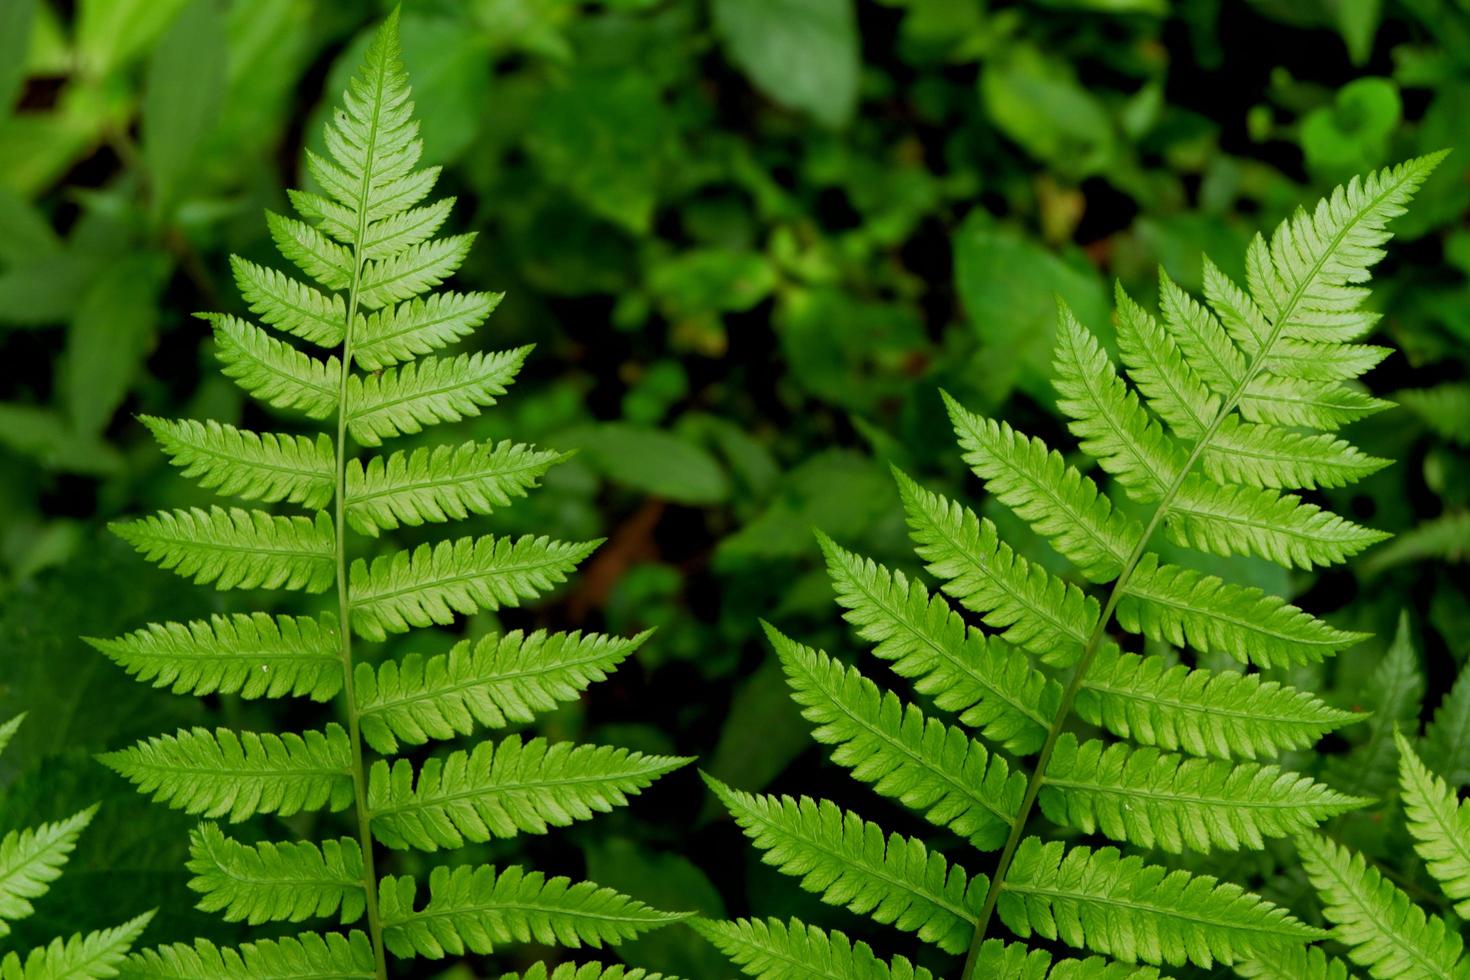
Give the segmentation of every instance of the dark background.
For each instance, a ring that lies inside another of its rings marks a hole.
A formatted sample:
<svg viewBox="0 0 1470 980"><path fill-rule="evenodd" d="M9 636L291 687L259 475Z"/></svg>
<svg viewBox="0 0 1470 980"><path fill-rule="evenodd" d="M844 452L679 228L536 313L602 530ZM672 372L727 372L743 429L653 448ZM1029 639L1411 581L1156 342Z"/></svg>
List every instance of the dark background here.
<svg viewBox="0 0 1470 980"><path fill-rule="evenodd" d="M1151 303L1157 265L1197 290L1202 250L1238 278L1247 238L1356 172L1464 141L1470 110L1470 5L1449 0L965 2L961 0L426 0L405 4L401 36L440 190L460 198L450 226L481 235L457 283L508 295L468 349L539 345L504 403L452 433L582 450L525 503L469 525L396 535L394 545L485 531L610 539L566 589L503 625L658 632L632 663L540 727L546 734L700 756L699 766L738 787L831 797L896 830L917 824L854 784L814 748L757 628L761 617L830 652L851 653L809 530L912 571L889 462L980 508L1028 555L1054 557L963 473L937 391L1070 450L1047 385L1054 295L1106 336L1113 279ZM170 470L134 415L192 416L283 429L217 372L199 310L242 311L227 272L230 252L277 265L261 215L304 179L299 165L383 8L375 4L145 0L8 3L4 18L34 7L29 30L0 31L0 717L31 712L0 765L5 829L104 803L65 877L9 941L13 948L161 907L142 943L243 935L192 908L182 864L189 819L146 803L89 754L195 722L280 731L322 723L329 710L293 702L179 699L135 684L76 637L292 600L198 590L145 563L104 531L110 519L209 499ZM1465 567L1470 525L1424 524L1466 510L1470 317L1467 146L1459 146L1402 221L1377 285L1381 342L1399 350L1366 380L1377 395L1423 388L1349 435L1399 465L1326 500L1347 515L1407 536L1340 571L1295 576L1253 561L1190 561L1287 596L1338 624L1386 634L1407 609L1421 662L1401 717L1429 716L1470 651ZM950 970L909 937L817 903L766 867L716 809L691 765L608 817L478 855L521 855L544 870L595 877L665 908L806 918ZM630 962L699 979L735 972L689 931L676 927L622 949ZM1381 638L1291 679L1348 706L1372 706ZM502 624L484 614L452 630L416 632L373 656L434 651ZM1369 816L1344 828L1362 847L1392 847ZM1236 879L1274 881L1269 857L1243 864ZM480 976L522 962L514 951L476 967ZM1341 755L1360 737L1349 732L1325 745Z"/></svg>

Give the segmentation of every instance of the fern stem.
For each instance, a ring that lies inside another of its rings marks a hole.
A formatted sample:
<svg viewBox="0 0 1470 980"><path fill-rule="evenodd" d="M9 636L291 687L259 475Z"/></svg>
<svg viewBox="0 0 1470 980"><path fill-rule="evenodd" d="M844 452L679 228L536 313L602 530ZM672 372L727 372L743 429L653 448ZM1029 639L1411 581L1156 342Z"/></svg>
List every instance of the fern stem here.
<svg viewBox="0 0 1470 980"><path fill-rule="evenodd" d="M1228 416L1235 411L1242 397L1262 371L1267 358L1305 294L1306 289L1357 222L1346 222L1317 258L1309 273L1303 276L1275 319L1270 333L1207 428L1203 432L1159 502L1127 561L1114 581L1104 607L1066 687L1026 787L1022 802L990 881L962 971L960 980L979 980L975 973L979 954L1007 874L1042 785L1053 750L1071 714L1074 703L1126 587L1150 540L1168 512L1183 483ZM1359 218L1372 213L1398 187L1390 185L1367 207L1360 209Z"/></svg>
<svg viewBox="0 0 1470 980"><path fill-rule="evenodd" d="M346 520L347 400L348 381L353 363L353 326L356 318L364 260L362 244L366 236L369 193L383 91L384 72L381 66L377 74L371 127L365 149L366 158L359 191L356 233L353 240L353 275L348 294L337 405L334 509L336 574L347 730L351 743L355 814L362 857L367 925L379 980L387 980L387 966L378 896L358 704L355 691L352 651L351 600L348 582L345 540Z"/></svg>

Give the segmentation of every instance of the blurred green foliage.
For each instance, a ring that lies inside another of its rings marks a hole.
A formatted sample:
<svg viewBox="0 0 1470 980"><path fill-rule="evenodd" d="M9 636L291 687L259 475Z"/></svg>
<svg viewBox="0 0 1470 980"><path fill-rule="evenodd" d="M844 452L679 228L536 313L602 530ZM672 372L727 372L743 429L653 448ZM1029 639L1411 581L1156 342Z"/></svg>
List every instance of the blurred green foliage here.
<svg viewBox="0 0 1470 980"><path fill-rule="evenodd" d="M704 768L751 791L772 783L841 799L847 784L820 763L757 634L761 615L835 651L846 649L810 530L904 567L903 524L886 463L895 461L938 489L966 490L936 390L1065 446L1047 383L1055 295L1106 336L1111 278L1148 301L1160 263L1186 288L1198 288L1202 250L1226 264L1243 254L1247 236L1351 173L1461 142L1470 109L1470 3L1448 0L410 0L401 31L430 161L446 167L440 186L460 198L456 222L482 234L461 279L508 295L490 323L495 347L538 343L516 397L472 425L476 438L514 437L579 452L498 528L610 540L554 606L509 622L659 632L641 655L585 705L555 715L548 730L703 756ZM241 421L252 410L215 371L197 309L233 309L227 255L270 259L260 212L306 179L300 163L384 6L279 0L3 0L0 4L0 366L0 702L68 720L28 724L0 768L6 814L49 820L76 800L106 799L66 885L107 902L54 902L34 932L53 935L163 906L143 942L229 934L191 911L176 846L129 845L146 808L85 758L194 709L137 688L71 637L234 606L193 595L104 542L109 518L198 500L165 470L135 413ZM1401 607L1423 626L1421 670L1432 706L1470 653L1470 458L1470 251L1466 145L1426 185L1379 280L1380 339L1401 351L1368 378L1376 394L1414 393L1352 434L1364 450L1404 461L1332 500L1343 511L1396 533L1435 524L1355 572L1296 576L1239 561L1231 572L1353 626L1388 633ZM793 885L760 866L708 803L692 770L647 795L636 811L561 837L537 865L597 876L663 906L831 919ZM667 930L629 951L639 964L699 978L723 974L721 961L686 930ZM1363 706L1384 642L1348 654L1332 675L1307 679L1343 704ZM226 723L286 729L304 708L220 700ZM1013 543L1030 531L981 500Z"/></svg>

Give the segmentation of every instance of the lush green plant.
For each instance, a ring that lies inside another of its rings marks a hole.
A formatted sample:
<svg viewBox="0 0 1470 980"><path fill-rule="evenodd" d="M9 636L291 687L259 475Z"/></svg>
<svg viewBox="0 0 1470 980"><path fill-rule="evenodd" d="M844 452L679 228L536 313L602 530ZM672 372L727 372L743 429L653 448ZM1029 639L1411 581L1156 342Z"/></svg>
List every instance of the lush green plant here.
<svg viewBox="0 0 1470 980"><path fill-rule="evenodd" d="M1382 258L1387 228L1443 156L1436 153L1352 182L1249 246L1247 291L1206 261L1204 306L1163 276L1159 320L1118 289L1117 341L1131 389L1098 341L1063 305L1054 362L1058 402L1083 450L1132 502L1115 504L1094 480L1039 440L945 400L966 461L994 496L1046 538L1086 582L1104 588L1100 599L1005 544L994 523L896 473L917 553L948 594L995 631L982 633L921 584L820 538L839 602L862 639L963 727L933 718L839 661L767 628L795 699L836 763L980 851L1001 851L989 876L970 873L918 839L892 834L828 801L751 795L710 783L767 860L828 902L909 931L948 952L966 954L962 978L1046 974L1051 954L990 937L996 914L1017 937L1055 940L1133 965L1229 964L1302 946L1324 934L1266 900L1210 875L1071 840L1079 832L1166 853L1252 850L1369 802L1259 759L1308 746L1355 717L1257 672L1219 672L1121 651L1109 629L1266 669L1316 663L1363 639L1260 590L1168 562L1152 547L1160 527L1175 550L1264 558L1288 568L1337 565L1384 537L1285 491L1349 484L1387 465L1334 435L1342 425L1388 406L1352 385L1389 351L1359 342L1378 318L1364 307L1369 269ZM929 977L902 958L883 964L867 947L802 923L702 921L699 928L753 977ZM1132 976L1133 970L1095 960L1055 968L1051 975ZM1029 829L1037 804L1050 822L1073 833L1053 841ZM1115 738L1090 738L1079 722Z"/></svg>
<svg viewBox="0 0 1470 980"><path fill-rule="evenodd" d="M457 269L474 236L432 237L448 217L453 198L421 206L440 168L416 168L422 150L393 14L380 29L325 132L328 156L310 155L309 172L324 193L291 192L301 220L267 213L278 249L326 291L237 257L234 276L252 313L284 334L338 352L323 361L238 316L207 314L226 375L261 402L335 425L335 434L310 437L257 433L212 422L144 418L175 465L206 488L260 503L301 505L312 517L236 508L177 509L114 527L118 534L162 567L216 588L336 591L335 611L311 617L240 614L152 626L93 644L139 680L183 694L306 698L339 706L344 721L296 734L195 727L107 754L102 761L162 803L216 821L324 810L353 812L356 834L329 840L245 843L205 821L192 836L190 868L202 908L251 925L332 917L361 930L256 941L233 951L204 940L137 953L124 972L147 977L387 976L386 956L441 958L527 940L569 946L614 944L677 919L608 888L511 866L436 866L423 903L413 875L377 875L374 847L435 852L563 826L617 806L686 759L511 735L414 764L395 755L427 743L520 723L577 695L632 653L644 638L515 631L459 643L446 654L369 664L354 652L353 637L376 641L485 609L517 606L558 584L596 545L533 537L468 537L348 561L348 528L376 539L383 531L489 513L524 496L561 454L505 442L424 448L361 459L350 450L477 414L504 394L529 350L422 357L472 332L501 299L486 293L430 292Z"/></svg>
<svg viewBox="0 0 1470 980"><path fill-rule="evenodd" d="M95 805L62 820L31 828L11 830L0 841L0 939L11 933L10 923L34 913L32 902L44 895L62 872L80 836L92 820L96 810ZM116 927L53 940L49 945L24 953L9 951L0 962L0 976L7 980L87 980L117 976L119 966L134 941L153 917L150 911ZM24 719L22 714L0 725L0 753L4 750Z"/></svg>

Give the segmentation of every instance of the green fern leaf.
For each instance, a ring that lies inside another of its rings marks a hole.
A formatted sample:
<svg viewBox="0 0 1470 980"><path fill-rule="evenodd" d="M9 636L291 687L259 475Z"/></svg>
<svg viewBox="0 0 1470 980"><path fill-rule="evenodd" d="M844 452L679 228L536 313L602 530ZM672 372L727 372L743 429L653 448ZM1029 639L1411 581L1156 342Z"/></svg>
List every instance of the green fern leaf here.
<svg viewBox="0 0 1470 980"><path fill-rule="evenodd" d="M302 734L237 733L221 728L213 732L198 727L169 736L156 736L127 749L103 754L99 759L157 801L192 814L237 822L258 813L276 813L285 817L304 810L341 810L352 804L351 751L346 730L332 723L322 731L308 731Z"/></svg>
<svg viewBox="0 0 1470 980"><path fill-rule="evenodd" d="M434 868L429 877L429 900L423 909L415 909L417 885L412 877L384 877L379 898L387 947L397 956L437 959L470 951L484 955L509 942L538 942L575 948L619 943L687 916L683 914L658 912L631 898L590 882L573 883L566 877L549 878L511 865L499 873L491 866L472 867Z"/></svg>
<svg viewBox="0 0 1470 980"><path fill-rule="evenodd" d="M523 973L501 975L500 980L679 980L671 975L649 973L645 970L625 967L620 965L606 966L598 963L575 964L566 962L552 970L542 961Z"/></svg>
<svg viewBox="0 0 1470 980"><path fill-rule="evenodd" d="M945 582L944 591L978 614L1007 641L1030 651L1052 666L1067 666L1076 662L1100 613L1096 600L1020 556L1001 540L993 523L938 495L924 489L895 469L917 554L927 562L927 571Z"/></svg>
<svg viewBox="0 0 1470 980"><path fill-rule="evenodd" d="M1252 587L1235 586L1218 578L1173 565L1161 564L1155 554L1143 555L1124 588L1117 607L1118 621L1124 629L1181 646L1187 644L1205 653L1223 652L1239 660L1267 667L1315 662L1362 641L1367 635L1338 630L1274 596Z"/></svg>
<svg viewBox="0 0 1470 980"><path fill-rule="evenodd" d="M355 930L346 934L336 933L321 935L313 933L243 944L237 949L219 947L208 940L200 939L192 945L180 943L134 953L120 968L120 980L374 980L378 977L372 946L366 934Z"/></svg>
<svg viewBox="0 0 1470 980"><path fill-rule="evenodd" d="M1220 411L1223 400L1213 393L1185 359L1173 336L1162 327L1155 318L1130 298L1119 283L1115 289L1117 316L1117 337L1122 360L1131 378L1151 409L1181 438L1197 439L1204 434Z"/></svg>
<svg viewBox="0 0 1470 980"><path fill-rule="evenodd" d="M493 354L473 353L450 358L429 358L386 369L365 377L353 375L347 381L345 408L348 429L354 439L365 446L378 446L386 438L420 432L426 426L476 416L506 391L531 349L527 347Z"/></svg>
<svg viewBox="0 0 1470 980"><path fill-rule="evenodd" d="M197 906L202 910L221 913L226 922L245 921L252 925L275 921L299 922L312 917L339 915L344 926L362 917L365 907L362 853L357 842L349 838L324 841L320 846L308 841L247 845L225 836L214 823L204 823L191 834L189 871L194 875L188 886L202 896Z"/></svg>
<svg viewBox="0 0 1470 980"><path fill-rule="evenodd" d="M306 617L275 617L259 613L213 617L184 623L156 623L115 639L85 639L135 678L183 695L234 694L247 698L295 696L327 702L342 689L343 675L336 622L329 614L319 620Z"/></svg>
<svg viewBox="0 0 1470 980"><path fill-rule="evenodd" d="M1246 379L1248 367L1246 360L1214 314L1180 287L1160 268L1160 308L1164 326L1184 356L1188 365L1215 394L1226 398Z"/></svg>
<svg viewBox="0 0 1470 980"><path fill-rule="evenodd" d="M1412 639L1408 617L1405 612L1400 617L1394 638L1364 687L1366 707L1373 712L1363 727L1366 737L1347 754L1329 757L1323 772L1331 782L1346 792L1356 795L1384 796L1398 783L1399 763L1394 737L1397 725L1412 725L1416 730L1426 682Z"/></svg>
<svg viewBox="0 0 1470 980"><path fill-rule="evenodd" d="M197 480L200 486L222 494L270 503L289 500L313 511L329 504L334 490L333 453L331 441L324 433L313 440L303 436L252 432L212 421L166 420L148 416L139 416L184 476Z"/></svg>
<svg viewBox="0 0 1470 980"><path fill-rule="evenodd" d="M213 584L217 589L246 588L290 589L321 593L333 584L335 538L331 522L323 512L315 518L273 516L262 511L212 506L208 512L198 508L164 511L148 518L109 525L112 530L150 560L200 584Z"/></svg>
<svg viewBox="0 0 1470 980"><path fill-rule="evenodd" d="M114 977L129 948L154 916L150 911L116 927L52 941L48 946L31 950L23 959L17 952L9 952L0 963L0 980L86 980Z"/></svg>
<svg viewBox="0 0 1470 980"><path fill-rule="evenodd" d="M1266 838L1296 835L1323 820L1371 802L1341 794L1308 778L1273 766L1247 762L1184 758L1155 750L1093 740L1081 743L1069 732L1057 741L1039 797L1043 812L1057 824L1166 852L1262 849Z"/></svg>
<svg viewBox="0 0 1470 980"><path fill-rule="evenodd" d="M1270 350L1262 355L1262 366L1265 371L1279 377L1315 381L1341 382L1355 379L1378 365L1392 352L1391 348L1376 345L1302 340L1280 336Z"/></svg>
<svg viewBox="0 0 1470 980"><path fill-rule="evenodd" d="M456 612L467 615L485 609L519 605L561 583L575 566L602 542L566 543L527 535L517 539L486 537L457 539L373 559L371 567L361 560L354 561L349 576L353 631L369 640L383 640L389 632L400 633L415 627L452 623Z"/></svg>
<svg viewBox="0 0 1470 980"><path fill-rule="evenodd" d="M812 737L821 744L833 746L832 761L853 771L854 778L873 784L876 792L899 800L939 827L946 827L981 850L999 849L1010 830L1026 784L1024 775L1010 770L1005 760L955 728L925 717L916 706L903 704L892 692L886 694L857 670L845 667L825 654L796 643L767 625L765 630L780 659L804 717L817 726Z"/></svg>
<svg viewBox="0 0 1470 980"><path fill-rule="evenodd" d="M1246 483L1263 488L1299 488L1340 487L1354 483L1388 465L1390 460L1365 454L1345 441L1324 433L1305 433L1242 421L1228 415L1219 425L1200 458L1205 474L1218 483Z"/></svg>
<svg viewBox="0 0 1470 980"><path fill-rule="evenodd" d="M875 643L874 656L890 661L896 674L914 681L915 690L932 698L940 709L959 713L961 721L1012 753L1029 753L1039 748L1062 693L1059 685L1031 667L1026 655L967 626L941 597L931 597L919 582L846 551L818 532L839 604L847 609L845 617L863 639Z"/></svg>
<svg viewBox="0 0 1470 980"><path fill-rule="evenodd" d="M564 454L516 444L507 440L497 444L470 442L455 447L441 446L370 458L365 465L356 459L349 462L346 472L347 520L355 530L372 536L401 525L418 526L426 522L458 521L472 514L490 514L494 509L510 506L515 498L525 497L549 468L568 457Z"/></svg>
<svg viewBox="0 0 1470 980"><path fill-rule="evenodd" d="M1125 963L1111 962L1101 957L1090 957L1084 960L1064 959L1054 962L1052 955L1045 950L1032 950L1020 943L1004 943L999 940L988 940L981 945L975 966L978 975L999 980L1157 980L1159 975L1156 969Z"/></svg>
<svg viewBox="0 0 1470 980"><path fill-rule="evenodd" d="M788 925L776 919L723 921L693 920L692 927L733 960L748 976L762 980L935 980L933 973L901 957L888 961L880 960L866 943L854 943L840 932L827 932L793 918Z"/></svg>
<svg viewBox="0 0 1470 980"><path fill-rule="evenodd" d="M276 408L298 411L313 419L327 419L336 412L342 366L334 355L324 362L301 352L257 327L235 317L222 314L200 314L201 318L213 323L217 355L223 365L223 372L246 392Z"/></svg>
<svg viewBox="0 0 1470 980"><path fill-rule="evenodd" d="M280 253L293 262L306 274L331 290L346 290L352 285L355 269L355 262L352 251L332 241L318 229L303 222L266 211L267 226Z"/></svg>
<svg viewBox="0 0 1470 980"><path fill-rule="evenodd" d="M1333 708L1312 695L1251 674L1189 668L1158 657L1121 653L1114 644L1104 644L1087 673L1076 702L1076 711L1084 720L1143 745L1223 759L1269 757L1310 746L1328 732L1363 719L1364 715Z"/></svg>
<svg viewBox="0 0 1470 980"><path fill-rule="evenodd" d="M360 326L354 350L354 361L365 369L377 370L432 352L467 336L483 323L503 298L503 293L451 293L434 294L424 299L417 298L376 312L366 317Z"/></svg>
<svg viewBox="0 0 1470 980"><path fill-rule="evenodd" d="M43 895L57 878L73 851L81 833L90 823L96 811L95 805L62 820L8 833L0 841L0 938L12 932L9 923L30 916L35 910L30 901Z"/></svg>
<svg viewBox="0 0 1470 980"><path fill-rule="evenodd" d="M1262 374L1249 383L1240 397L1239 410L1243 418L1252 422L1283 426L1299 426L1331 432L1392 407L1392 403L1372 396L1360 390L1343 385L1284 378Z"/></svg>
<svg viewBox="0 0 1470 980"><path fill-rule="evenodd" d="M660 776L688 763L691 759L649 755L620 748L548 742L540 737L526 742L513 735L495 743L482 741L472 752L455 752L446 757L429 759L415 772L409 761L375 762L369 775L367 803L374 837L389 848L429 851L512 837L520 833L543 834L552 826L566 826L624 804Z"/></svg>
<svg viewBox="0 0 1470 980"><path fill-rule="evenodd" d="M371 261L390 257L426 240L439 230L452 211L456 198L449 197L422 207L410 208L368 224L359 250L365 260ZM294 190L287 193L298 212L317 222L318 226L338 240L348 244L357 243L355 215L352 210L319 195Z"/></svg>
<svg viewBox="0 0 1470 980"><path fill-rule="evenodd" d="M345 337L346 307L341 295L324 294L273 269L255 264L237 256L230 256L235 281L249 309L263 322L318 346L330 348L340 345Z"/></svg>
<svg viewBox="0 0 1470 980"><path fill-rule="evenodd" d="M1297 840L1305 871L1324 902L1327 917L1334 925L1332 936L1349 949L1349 958L1383 980L1462 980L1470 975L1470 961L1462 956L1462 940L1442 918L1425 915L1409 898L1361 857L1319 836L1305 835Z"/></svg>
<svg viewBox="0 0 1470 980"><path fill-rule="evenodd" d="M998 910L1005 923L1023 939L1033 934L1096 950L1125 962L1180 965L1188 962L1205 967L1274 952L1280 946L1301 945L1324 934L1299 922L1285 911L1237 887L1209 877L1147 864L1137 856L1122 857L1115 848L1066 847L1060 842L1045 843L1028 836L1019 847L999 899Z"/></svg>
<svg viewBox="0 0 1470 980"><path fill-rule="evenodd" d="M1453 787L1470 786L1470 670L1462 670L1449 692L1441 702L1426 730L1422 750L1426 762Z"/></svg>
<svg viewBox="0 0 1470 980"><path fill-rule="evenodd" d="M1394 732L1400 760L1400 776L1407 827L1415 842L1415 849L1424 861L1428 871L1455 905L1456 914L1463 918L1470 917L1470 805L1460 802L1444 781L1429 771L1402 734Z"/></svg>
<svg viewBox="0 0 1470 980"><path fill-rule="evenodd" d="M1364 563L1365 571L1371 576L1386 569L1415 562L1433 560L1461 564L1470 561L1470 509L1454 509L1422 522L1375 551Z"/></svg>
<svg viewBox="0 0 1470 980"><path fill-rule="evenodd" d="M744 794L706 776L705 780L763 854L762 861L800 879L803 888L820 896L823 901L910 932L950 953L963 952L968 945L989 883L983 876L974 878L917 839L888 833L850 811L844 811L828 800Z"/></svg>
<svg viewBox="0 0 1470 980"><path fill-rule="evenodd" d="M1320 947L1286 949L1276 951L1270 960L1251 960L1236 964L1235 969L1238 974L1251 980L1351 980L1347 965L1339 959L1328 957Z"/></svg>
<svg viewBox="0 0 1470 980"><path fill-rule="evenodd" d="M364 263L361 276L359 303L366 309L375 310L396 302L408 299L440 284L461 265L476 237L474 233L423 242L409 247L394 255Z"/></svg>
<svg viewBox="0 0 1470 980"><path fill-rule="evenodd" d="M1116 512L1091 480L1064 463L1060 455L1047 449L1043 442L1015 432L1009 425L970 414L945 393L943 397L961 447L965 450L964 460L987 485L987 489L1043 535L1091 581L1105 582L1117 577L1142 535L1139 524Z"/></svg>
<svg viewBox="0 0 1470 980"><path fill-rule="evenodd" d="M629 639L593 634L514 631L503 635L490 634L473 643L461 640L447 654L426 659L416 653L384 664L375 673L369 665L358 666L356 684L363 738L379 753L397 753L400 740L412 745L470 734L477 723L493 729L532 721L536 713L552 710L561 703L574 700L592 683L602 680L647 639L647 632Z"/></svg>
<svg viewBox="0 0 1470 980"><path fill-rule="evenodd" d="M1436 434L1458 445L1465 446L1470 445L1470 383L1455 383L1451 382L1429 388L1398 391L1392 398L1414 414Z"/></svg>

